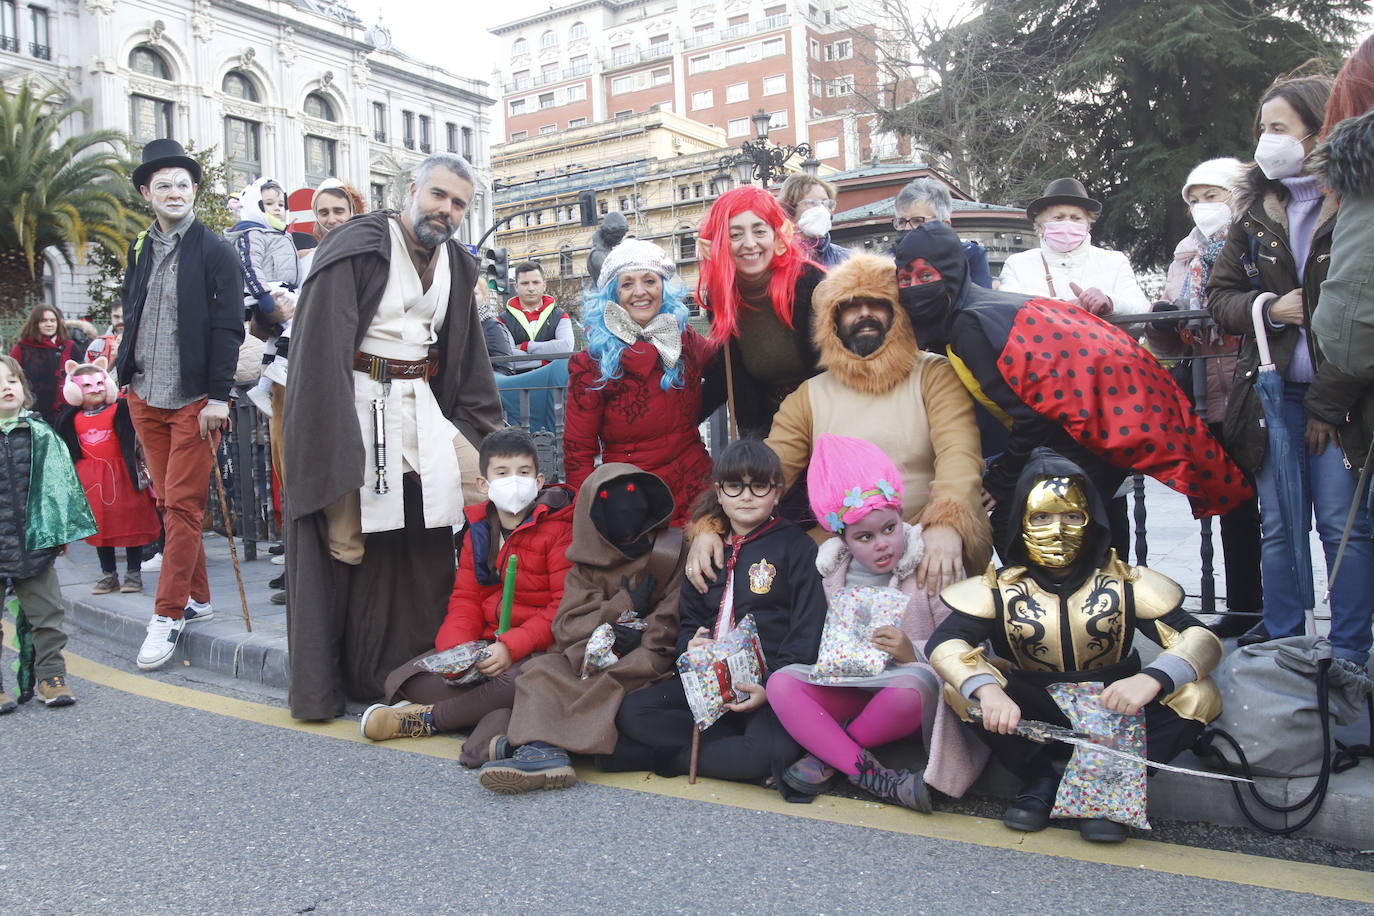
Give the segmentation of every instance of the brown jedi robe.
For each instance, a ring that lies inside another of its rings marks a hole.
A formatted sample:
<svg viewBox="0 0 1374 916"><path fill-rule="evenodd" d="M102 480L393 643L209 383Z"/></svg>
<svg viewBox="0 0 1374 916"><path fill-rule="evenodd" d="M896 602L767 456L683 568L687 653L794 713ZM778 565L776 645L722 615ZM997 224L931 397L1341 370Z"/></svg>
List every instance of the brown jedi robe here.
<svg viewBox="0 0 1374 916"><path fill-rule="evenodd" d="M331 558L324 509L363 485L366 463L373 460L370 442L365 442L353 405L353 356L373 319L389 279L391 244L388 222L397 214L380 211L356 217L324 238L297 307L290 352L291 366L285 401L284 462L288 489L288 631L291 667L290 708L296 719L324 719L344 714L345 696L364 702L380 697L386 673L429 647L445 612L454 577L453 535L449 528L424 529L416 481L408 474L404 482L407 528L367 535L364 560L354 567ZM451 292L448 310L437 341L438 372L430 384L443 413L474 446L504 421L472 293L478 269L470 254L450 241Z"/></svg>
<svg viewBox="0 0 1374 916"><path fill-rule="evenodd" d="M627 463L602 464L583 484L574 513L573 541L566 556L574 563L565 581L564 595L553 624L554 643L548 653L528 658L516 681L516 696L507 736L514 747L540 739L574 753L610 754L618 737L614 722L623 696L665 676L675 663L679 597L686 558L685 541L667 579L655 584L641 644L614 665L583 680L580 676L587 640L601 623L615 623L622 612L632 607L629 596L620 584L623 576L636 586L650 566L654 551L632 560L601 536L589 514L596 492L614 478L633 475L658 494L653 502L652 538L664 536L674 509L671 493L659 478Z"/></svg>

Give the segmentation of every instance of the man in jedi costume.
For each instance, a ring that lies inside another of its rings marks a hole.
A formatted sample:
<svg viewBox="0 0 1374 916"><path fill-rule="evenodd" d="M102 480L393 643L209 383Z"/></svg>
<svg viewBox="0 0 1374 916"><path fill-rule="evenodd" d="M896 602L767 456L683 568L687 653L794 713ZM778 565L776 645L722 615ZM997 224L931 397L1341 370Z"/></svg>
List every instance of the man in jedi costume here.
<svg viewBox="0 0 1374 916"><path fill-rule="evenodd" d="M386 673L428 648L443 617L454 574L452 527L463 521L460 481L476 474L475 447L483 436L504 424L473 295L478 266L453 238L473 193L471 169L462 157L439 153L420 163L402 212L380 211L358 216L327 236L318 249L296 311L286 401L285 468L290 481L287 580L289 594L290 708L296 719L325 719L343 714L346 697L365 703L381 696Z"/></svg>

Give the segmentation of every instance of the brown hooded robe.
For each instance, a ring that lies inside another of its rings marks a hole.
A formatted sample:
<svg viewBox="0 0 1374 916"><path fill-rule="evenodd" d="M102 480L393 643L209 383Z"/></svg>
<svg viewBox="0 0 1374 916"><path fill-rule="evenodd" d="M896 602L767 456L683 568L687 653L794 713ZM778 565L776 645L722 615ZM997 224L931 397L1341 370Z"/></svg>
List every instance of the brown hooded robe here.
<svg viewBox="0 0 1374 916"><path fill-rule="evenodd" d="M591 519L591 508L597 491L616 478L633 477L654 494L648 530L656 540L666 535L674 501L666 485L656 476L625 463L602 464L584 483L574 509L573 539L566 556L574 563L566 578L563 598L553 623L554 642L548 653L528 658L516 681L516 697L507 737L514 746L542 740L574 753L610 754L619 736L614 721L624 696L665 676L673 667L679 623L678 606L687 552L683 541L670 577L655 584L641 644L608 669L580 679L586 642L601 623L615 623L622 612L631 608L630 597L620 583L625 576L633 587L650 568L655 550L632 560L604 538Z"/></svg>
<svg viewBox="0 0 1374 916"><path fill-rule="evenodd" d="M285 399L284 446L285 477L288 481L288 630L291 671L289 702L293 717L318 721L344 714L346 697L365 702L381 697L385 674L431 646L443 618L454 577L454 554L451 528L423 528L419 488L409 474L403 483L407 524L403 529L367 535L362 563L354 567L332 559L324 509L363 485L366 462L373 460L353 408L353 358L374 317L389 279L391 242L388 224L398 214L380 211L358 216L328 235L319 247L298 304L292 334L290 377ZM452 274L449 307L437 341L438 372L429 383L443 413L475 447L485 435L505 424L473 297L477 271L474 259L457 243L449 241L448 258Z"/></svg>

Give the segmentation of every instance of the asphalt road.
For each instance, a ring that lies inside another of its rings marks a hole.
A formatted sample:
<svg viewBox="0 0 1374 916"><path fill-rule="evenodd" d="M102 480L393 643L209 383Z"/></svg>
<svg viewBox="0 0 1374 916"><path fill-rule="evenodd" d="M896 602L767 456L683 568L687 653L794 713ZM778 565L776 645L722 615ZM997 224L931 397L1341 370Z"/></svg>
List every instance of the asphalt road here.
<svg viewBox="0 0 1374 916"><path fill-rule="evenodd" d="M699 785L692 799L654 793L686 791L685 780L647 780L641 775L508 799L490 794L456 763L457 743L449 738L369 744L349 740L357 725L312 730L284 727L281 712L241 701L281 706L281 697L248 692L185 667L138 677L130 660L107 655L98 640L78 636L70 650L115 672L87 663L73 683L80 702L60 711L29 704L0 722L0 830L0 913L658 913L695 912L770 913L1233 913L1306 912L1374 913L1374 905L1252 885L1265 883L1312 890L1340 886L1346 895L1374 902L1374 874L1137 841L1103 851L1059 830L1032 839L1050 854L1001 848L1015 839L996 822L952 814L931 818L841 798L819 813L781 804L772 792L719 784ZM947 835L925 836L902 832L913 825ZM1172 873L1197 869L1229 880ZM1092 861L1103 854L1138 867Z"/></svg>

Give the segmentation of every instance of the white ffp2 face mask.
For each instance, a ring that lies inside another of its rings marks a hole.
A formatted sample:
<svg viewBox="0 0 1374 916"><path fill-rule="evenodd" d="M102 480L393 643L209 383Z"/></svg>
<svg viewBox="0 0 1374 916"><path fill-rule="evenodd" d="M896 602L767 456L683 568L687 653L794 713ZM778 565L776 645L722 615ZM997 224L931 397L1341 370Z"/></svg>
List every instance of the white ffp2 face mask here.
<svg viewBox="0 0 1374 916"><path fill-rule="evenodd" d="M1299 174L1306 155L1302 145L1306 137L1296 138L1289 134L1265 133L1260 136L1255 151L1255 161L1267 178L1277 180L1295 176Z"/></svg>
<svg viewBox="0 0 1374 916"><path fill-rule="evenodd" d="M821 206L812 206L803 211L797 219L797 226L806 236L816 239L823 238L832 229L832 216L829 210Z"/></svg>
<svg viewBox="0 0 1374 916"><path fill-rule="evenodd" d="M1209 238L1232 221L1233 215L1230 205L1221 201L1195 203L1191 207L1191 213L1196 226L1203 236Z"/></svg>
<svg viewBox="0 0 1374 916"><path fill-rule="evenodd" d="M511 515L521 512L533 502L538 492L538 481L536 477L524 476L508 476L489 481L487 497L498 509Z"/></svg>

